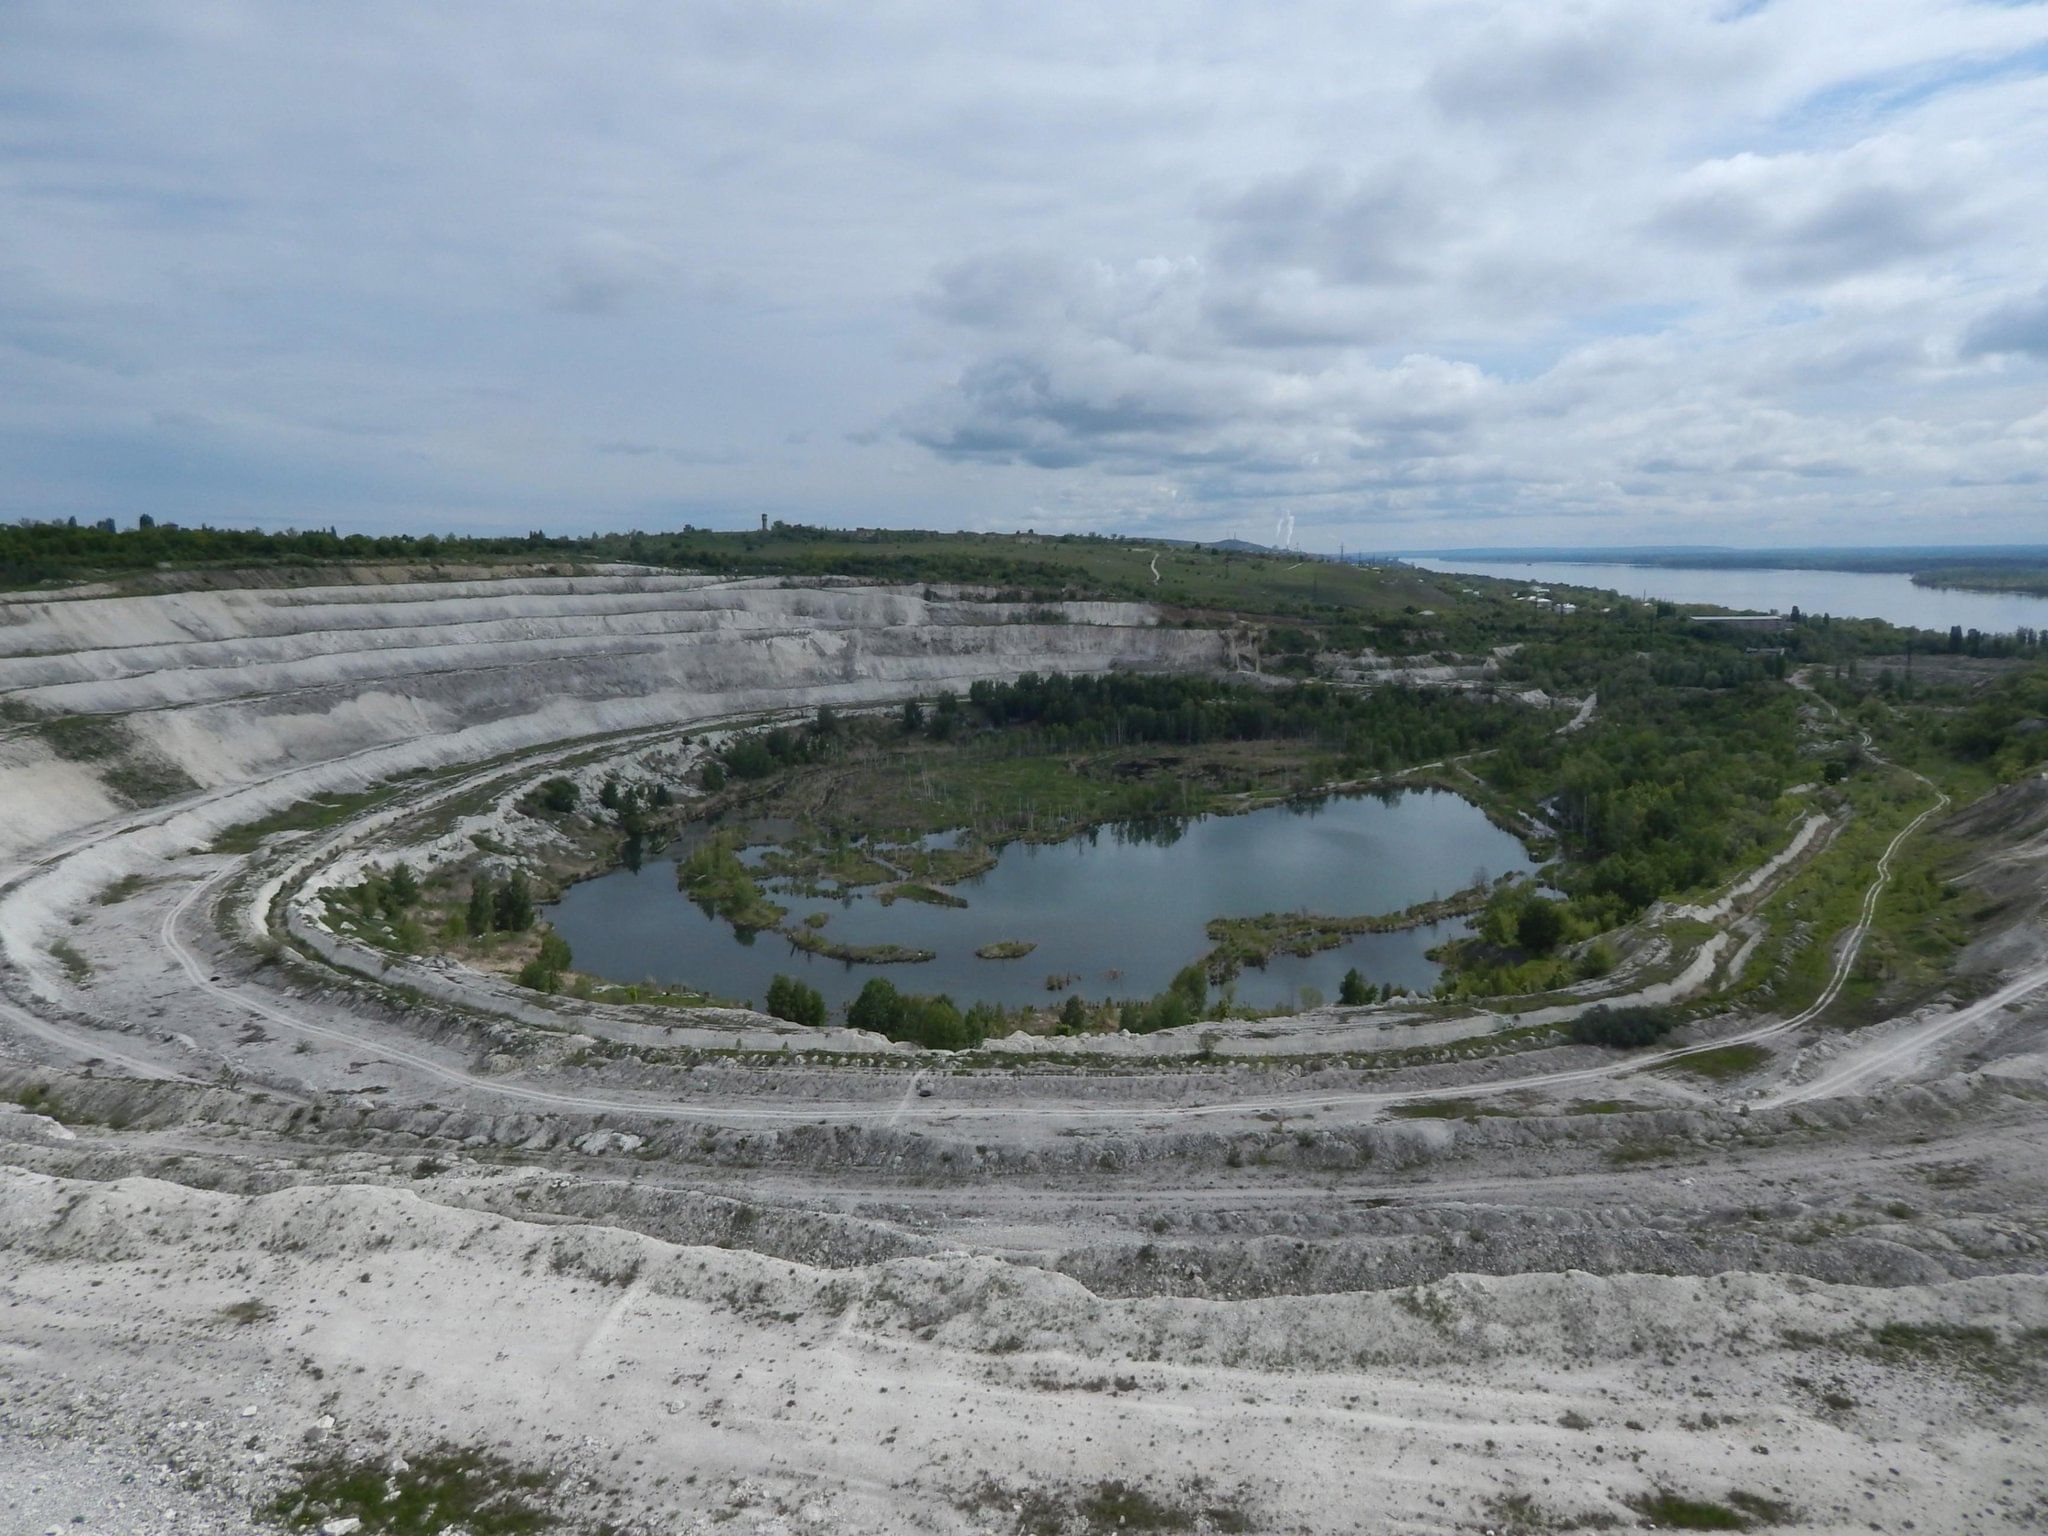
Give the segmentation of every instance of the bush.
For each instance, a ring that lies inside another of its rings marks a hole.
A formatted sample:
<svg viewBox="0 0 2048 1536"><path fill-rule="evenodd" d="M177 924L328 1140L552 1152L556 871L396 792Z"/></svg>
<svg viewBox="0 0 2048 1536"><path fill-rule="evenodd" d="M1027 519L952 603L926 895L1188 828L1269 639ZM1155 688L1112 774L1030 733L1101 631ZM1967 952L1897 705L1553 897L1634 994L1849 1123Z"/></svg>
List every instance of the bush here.
<svg viewBox="0 0 2048 1536"><path fill-rule="evenodd" d="M726 772L722 764L714 760L703 763L700 774L701 787L708 793L717 793L725 787L727 779Z"/></svg>
<svg viewBox="0 0 2048 1536"><path fill-rule="evenodd" d="M551 994L559 990L560 974L548 968L542 960L537 957L526 962L517 974L516 981L520 987Z"/></svg>
<svg viewBox="0 0 2048 1536"><path fill-rule="evenodd" d="M1609 1007L1602 1005L1588 1009L1573 1020L1569 1028L1570 1038L1576 1043L1597 1045L1619 1049L1636 1049L1654 1044L1673 1031L1683 1021L1673 1010L1648 1006Z"/></svg>
<svg viewBox="0 0 2048 1536"><path fill-rule="evenodd" d="M566 814L576 810L581 791L575 782L565 777L557 777L548 780L540 786L537 799L543 808L552 813Z"/></svg>

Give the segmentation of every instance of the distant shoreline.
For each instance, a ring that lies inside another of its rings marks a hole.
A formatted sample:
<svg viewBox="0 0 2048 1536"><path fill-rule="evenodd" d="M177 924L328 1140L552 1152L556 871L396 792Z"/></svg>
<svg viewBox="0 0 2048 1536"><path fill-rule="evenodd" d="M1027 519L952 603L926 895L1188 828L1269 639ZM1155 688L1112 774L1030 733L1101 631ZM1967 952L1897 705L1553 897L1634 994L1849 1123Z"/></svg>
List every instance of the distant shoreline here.
<svg viewBox="0 0 2048 1536"><path fill-rule="evenodd" d="M1479 563L1583 565L1620 565L1638 568L1699 571L1796 570L1905 575L1917 586L2001 595L2048 596L2048 545L1875 550L1584 550L1493 550L1405 551L1397 558L1430 560L1445 563L1467 560Z"/></svg>

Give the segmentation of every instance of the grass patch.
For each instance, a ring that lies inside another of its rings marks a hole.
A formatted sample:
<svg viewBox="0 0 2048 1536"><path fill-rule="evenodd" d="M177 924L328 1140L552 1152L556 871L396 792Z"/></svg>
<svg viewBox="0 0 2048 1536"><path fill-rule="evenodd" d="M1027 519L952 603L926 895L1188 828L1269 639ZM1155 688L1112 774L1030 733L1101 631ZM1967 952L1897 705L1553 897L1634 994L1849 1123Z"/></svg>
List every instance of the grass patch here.
<svg viewBox="0 0 2048 1536"><path fill-rule="evenodd" d="M1655 1493L1629 1501L1639 1514L1656 1526L1682 1530L1741 1531L1749 1529L1753 1522L1753 1517L1730 1505L1688 1497L1660 1488Z"/></svg>
<svg viewBox="0 0 2048 1536"><path fill-rule="evenodd" d="M1996 1380L2007 1380L2016 1374L2019 1362L2015 1355L2003 1346L1996 1331L1988 1327L1951 1324L1915 1324L1892 1322L1875 1329L1871 1336L1871 1351L1892 1361L1919 1360L1953 1370L1981 1375Z"/></svg>
<svg viewBox="0 0 2048 1536"><path fill-rule="evenodd" d="M114 718L99 716L66 716L43 721L36 727L37 733L57 756L67 761L94 762L117 757L129 748L131 740L125 727Z"/></svg>
<svg viewBox="0 0 2048 1536"><path fill-rule="evenodd" d="M1772 1060L1773 1053L1760 1045L1745 1043L1698 1051L1652 1070L1677 1072L1714 1081L1727 1081L1750 1075Z"/></svg>
<svg viewBox="0 0 2048 1536"><path fill-rule="evenodd" d="M906 900L929 905L952 908L966 908L969 904L965 899L932 886L916 882L906 882L888 888L880 893L879 900L886 906L897 900Z"/></svg>
<svg viewBox="0 0 2048 1536"><path fill-rule="evenodd" d="M1385 1112L1390 1118L1405 1119L1456 1119L1486 1117L1514 1117L1516 1111L1493 1106L1482 1100L1461 1097L1440 1099L1391 1106Z"/></svg>
<svg viewBox="0 0 2048 1536"><path fill-rule="evenodd" d="M977 947L975 951L976 956L983 959L1002 960L1023 958L1033 952L1037 946L1033 941L1004 940Z"/></svg>
<svg viewBox="0 0 2048 1536"><path fill-rule="evenodd" d="M523 1469L487 1451L445 1444L410 1455L406 1472L390 1473L385 1457L353 1457L344 1452L306 1459L295 1466L296 1485L274 1496L262 1513L293 1530L313 1529L329 1520L355 1517L370 1536L434 1536L458 1529L472 1536L528 1536L551 1529L558 1523L535 1498L553 1482L548 1473Z"/></svg>
<svg viewBox="0 0 2048 1536"><path fill-rule="evenodd" d="M324 831L339 825L395 794L398 787L386 787L343 796L303 800L265 817L226 829L213 842L212 851L220 853L252 853L268 838L279 833Z"/></svg>
<svg viewBox="0 0 2048 1536"><path fill-rule="evenodd" d="M1203 1479L1196 1478L1193 1487L1196 1498L1185 1503L1168 1500L1119 1479L1104 1480L1077 1490L1008 1490L992 1482L981 1485L960 1506L965 1510L983 1517L996 1514L1007 1517L1007 1529L1019 1536L1109 1536L1121 1532L1186 1532L1234 1536L1254 1530L1248 1516L1237 1506L1200 1497Z"/></svg>
<svg viewBox="0 0 2048 1536"><path fill-rule="evenodd" d="M150 877L135 872L122 877L101 890L95 898L96 903L103 906L109 906L125 902L157 882Z"/></svg>
<svg viewBox="0 0 2048 1536"><path fill-rule="evenodd" d="M877 965L927 962L936 958L936 951L888 943L873 945L859 945L838 941L815 929L795 926L784 926L776 930L795 947L806 952L848 963Z"/></svg>
<svg viewBox="0 0 2048 1536"><path fill-rule="evenodd" d="M81 984L88 980L94 972L89 960L69 940L59 939L48 946L48 952L58 961L73 984Z"/></svg>
<svg viewBox="0 0 2048 1536"><path fill-rule="evenodd" d="M197 793L201 786L179 766L163 758L137 755L116 762L102 770L101 779L105 786L133 807L140 808L156 805Z"/></svg>

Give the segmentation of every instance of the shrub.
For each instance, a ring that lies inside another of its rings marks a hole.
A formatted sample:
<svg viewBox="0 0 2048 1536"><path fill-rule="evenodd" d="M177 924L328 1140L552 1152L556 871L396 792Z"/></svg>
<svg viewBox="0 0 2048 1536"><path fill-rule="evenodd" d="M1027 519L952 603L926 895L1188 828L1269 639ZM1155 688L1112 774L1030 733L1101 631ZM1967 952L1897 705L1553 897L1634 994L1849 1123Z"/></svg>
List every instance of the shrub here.
<svg viewBox="0 0 2048 1536"><path fill-rule="evenodd" d="M1681 1017L1669 1009L1647 1006L1631 1006L1616 1008L1601 1005L1586 1010L1573 1020L1569 1029L1570 1038L1576 1043L1597 1045L1620 1049L1635 1049L1651 1045L1665 1037L1682 1022Z"/></svg>
<svg viewBox="0 0 2048 1536"><path fill-rule="evenodd" d="M542 807L551 813L566 814L576 810L581 791L575 782L565 777L555 777L542 784L538 793L538 800Z"/></svg>

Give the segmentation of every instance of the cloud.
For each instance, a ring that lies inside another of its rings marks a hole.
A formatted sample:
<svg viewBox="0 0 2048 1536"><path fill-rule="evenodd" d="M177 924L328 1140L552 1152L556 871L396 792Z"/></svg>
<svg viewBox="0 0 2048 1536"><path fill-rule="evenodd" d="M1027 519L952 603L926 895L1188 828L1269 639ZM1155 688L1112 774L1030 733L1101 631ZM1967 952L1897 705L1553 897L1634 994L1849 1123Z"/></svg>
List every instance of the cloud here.
<svg viewBox="0 0 2048 1536"><path fill-rule="evenodd" d="M1821 284L1934 256L1963 244L1973 232L1959 175L1896 141L1866 141L1839 153L1742 154L1701 164L1685 174L1655 214L1652 227L1669 241L1730 253L1743 280L1765 287Z"/></svg>
<svg viewBox="0 0 2048 1536"><path fill-rule="evenodd" d="M1304 541L1369 543L1378 527L1536 542L1553 535L1806 541L1823 525L1878 539L2029 536L2037 519L2048 245L2048 8L1908 0L1493 0L1361 8L1349 0L1290 0L1276 13L1210 0L1105 16L1099 7L691 6L620 0L598 20L533 0L290 11L242 0L12 0L0 49L0 421L17 515L183 510L373 526L591 526L746 513L812 520L1262 533L1292 513Z"/></svg>
<svg viewBox="0 0 2048 1536"><path fill-rule="evenodd" d="M588 315L616 315L653 290L670 274L671 264L661 251L646 242L614 233L597 233L584 236L557 260L547 289L547 302L551 308Z"/></svg>
<svg viewBox="0 0 2048 1536"><path fill-rule="evenodd" d="M1968 355L2024 355L2048 361L2048 287L2043 287L2031 296L2002 305L1979 318L1968 329L1962 350Z"/></svg>

